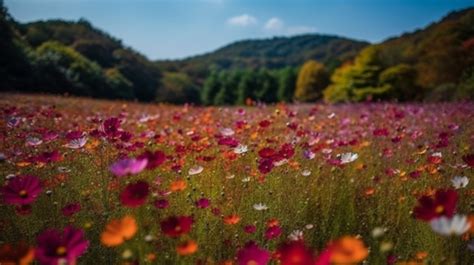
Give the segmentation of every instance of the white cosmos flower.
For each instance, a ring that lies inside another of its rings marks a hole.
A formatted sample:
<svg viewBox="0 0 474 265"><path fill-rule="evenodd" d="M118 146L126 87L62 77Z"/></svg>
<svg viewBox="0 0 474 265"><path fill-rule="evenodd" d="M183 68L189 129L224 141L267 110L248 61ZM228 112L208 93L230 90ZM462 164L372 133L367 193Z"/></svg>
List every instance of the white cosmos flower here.
<svg viewBox="0 0 474 265"><path fill-rule="evenodd" d="M469 182L469 178L465 176L455 176L455 177L451 179L452 184L455 189L465 188L468 184Z"/></svg>
<svg viewBox="0 0 474 265"><path fill-rule="evenodd" d="M273 162L274 166L277 167L281 166L287 163L288 161L288 159L284 159L277 161Z"/></svg>
<svg viewBox="0 0 474 265"><path fill-rule="evenodd" d="M455 215L451 218L447 218L449 217L444 216L431 220L430 223L431 228L437 233L444 236L461 235L466 232L470 228L470 224L467 219L465 215Z"/></svg>
<svg viewBox="0 0 474 265"><path fill-rule="evenodd" d="M310 230L314 228L314 225L312 224L309 224L305 225L305 228L308 230Z"/></svg>
<svg viewBox="0 0 474 265"><path fill-rule="evenodd" d="M292 241L296 241L303 240L304 236L303 231L299 230L296 230L292 231L288 237L288 239Z"/></svg>
<svg viewBox="0 0 474 265"><path fill-rule="evenodd" d="M40 145L43 141L40 139L36 137L28 137L26 140L26 145L31 146L36 146Z"/></svg>
<svg viewBox="0 0 474 265"><path fill-rule="evenodd" d="M263 203L257 203L253 205L253 208L258 211L263 211L268 210L268 206Z"/></svg>
<svg viewBox="0 0 474 265"><path fill-rule="evenodd" d="M234 153L239 154L246 153L248 150L248 146L239 144L238 146L234 148Z"/></svg>
<svg viewBox="0 0 474 265"><path fill-rule="evenodd" d="M220 133L224 136L230 136L234 135L234 131L230 128L224 128L220 130Z"/></svg>
<svg viewBox="0 0 474 265"><path fill-rule="evenodd" d="M431 156L436 157L442 157L442 153L440 152L434 152L436 153L432 153Z"/></svg>
<svg viewBox="0 0 474 265"><path fill-rule="evenodd" d="M84 136L70 141L70 142L65 145L65 147L73 149L77 149L81 148L85 145L87 141L87 137Z"/></svg>
<svg viewBox="0 0 474 265"><path fill-rule="evenodd" d="M349 152L347 153L343 153L338 155L341 161L341 164L346 164L354 161L358 158L358 154L357 153L353 153Z"/></svg>
<svg viewBox="0 0 474 265"><path fill-rule="evenodd" d="M196 165L192 167L188 170L188 174L191 175L196 175L201 173L202 172L204 168L202 166Z"/></svg>
<svg viewBox="0 0 474 265"><path fill-rule="evenodd" d="M241 181L245 183L246 182L250 182L251 178L250 177L246 177L241 180Z"/></svg>
<svg viewBox="0 0 474 265"><path fill-rule="evenodd" d="M308 176L311 175L311 171L309 170L303 170L301 174L304 176Z"/></svg>

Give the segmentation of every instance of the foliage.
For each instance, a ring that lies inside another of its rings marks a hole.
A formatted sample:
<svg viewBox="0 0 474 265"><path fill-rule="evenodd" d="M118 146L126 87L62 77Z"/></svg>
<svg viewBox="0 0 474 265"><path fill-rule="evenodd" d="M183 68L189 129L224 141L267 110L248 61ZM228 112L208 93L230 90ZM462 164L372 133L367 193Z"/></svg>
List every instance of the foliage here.
<svg viewBox="0 0 474 265"><path fill-rule="evenodd" d="M300 101L313 101L321 98L323 89L328 85L329 81L328 74L324 66L316 61L310 60L303 65L300 70L297 79L296 84L296 88L294 98Z"/></svg>

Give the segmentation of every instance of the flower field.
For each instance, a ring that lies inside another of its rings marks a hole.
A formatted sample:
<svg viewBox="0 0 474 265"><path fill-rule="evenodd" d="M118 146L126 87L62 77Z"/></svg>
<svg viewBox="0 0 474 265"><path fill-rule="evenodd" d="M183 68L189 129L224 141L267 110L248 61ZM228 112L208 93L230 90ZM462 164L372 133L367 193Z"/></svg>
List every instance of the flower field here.
<svg viewBox="0 0 474 265"><path fill-rule="evenodd" d="M0 191L0 264L185 264L237 264L241 265L288 264L474 264L474 188L471 179L474 175L474 103L410 104L376 103L333 105L266 105L247 107L202 107L157 105L43 96L2 94L0 101L0 168L2 180Z"/></svg>

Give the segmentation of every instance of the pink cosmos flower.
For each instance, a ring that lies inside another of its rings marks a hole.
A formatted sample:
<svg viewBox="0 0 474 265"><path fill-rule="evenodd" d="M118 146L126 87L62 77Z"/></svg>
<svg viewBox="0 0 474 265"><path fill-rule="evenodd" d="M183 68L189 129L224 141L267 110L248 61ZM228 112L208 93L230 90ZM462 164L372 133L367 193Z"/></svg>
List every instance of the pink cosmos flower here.
<svg viewBox="0 0 474 265"><path fill-rule="evenodd" d="M39 178L35 176L25 175L19 175L9 180L7 185L2 188L1 192L4 202L7 204L24 205L33 203L37 198L41 192L41 183Z"/></svg>
<svg viewBox="0 0 474 265"><path fill-rule="evenodd" d="M239 265L246 265L250 264L255 265L267 265L270 259L270 254L267 250L262 249L252 241L250 241L242 248L238 251L237 256L237 261Z"/></svg>
<svg viewBox="0 0 474 265"><path fill-rule="evenodd" d="M120 177L128 175L132 175L137 174L144 170L147 165L148 161L146 158L137 159L133 158L127 158L118 161L111 165L109 169L116 176Z"/></svg>
<svg viewBox="0 0 474 265"><path fill-rule="evenodd" d="M36 259L42 264L52 265L63 264L76 264L76 259L85 252L89 245L89 241L84 238L84 233L81 229L77 229L69 226L64 229L63 233L57 230L51 229L45 231L40 234L37 239L37 247L35 253Z"/></svg>

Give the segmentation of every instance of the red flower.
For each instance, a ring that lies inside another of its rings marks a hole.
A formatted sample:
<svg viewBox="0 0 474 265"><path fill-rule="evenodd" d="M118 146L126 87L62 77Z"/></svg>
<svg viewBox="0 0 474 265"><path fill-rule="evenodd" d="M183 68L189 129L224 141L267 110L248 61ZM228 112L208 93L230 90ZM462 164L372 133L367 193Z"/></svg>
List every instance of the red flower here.
<svg viewBox="0 0 474 265"><path fill-rule="evenodd" d="M149 151L146 151L141 155L136 158L139 160L147 159L148 161L147 166L146 164L146 169L152 170L158 167L165 162L166 158L165 154L161 151L157 151L153 152Z"/></svg>
<svg viewBox="0 0 474 265"><path fill-rule="evenodd" d="M260 247L253 242L251 241L244 246L244 248L240 249L237 254L237 263L240 265L265 265L269 262L270 258L270 253L267 251L263 249L259 248Z"/></svg>
<svg viewBox="0 0 474 265"><path fill-rule="evenodd" d="M455 211L458 199L458 195L456 191L452 189L446 190L440 190L436 191L434 197L425 195L418 199L418 205L414 209L414 214L416 218L425 221L429 221L437 217L443 216L452 217Z"/></svg>
<svg viewBox="0 0 474 265"><path fill-rule="evenodd" d="M278 226L274 226L268 227L266 231L265 232L265 237L268 241L269 240L276 238L280 236L282 232L281 228L277 225Z"/></svg>
<svg viewBox="0 0 474 265"><path fill-rule="evenodd" d="M468 154L462 157L463 161L470 167L474 167L474 153L472 154Z"/></svg>
<svg viewBox="0 0 474 265"><path fill-rule="evenodd" d="M271 158L277 154L277 153L275 149L266 147L266 148L261 149L258 153L258 155L262 158Z"/></svg>
<svg viewBox="0 0 474 265"><path fill-rule="evenodd" d="M263 174L266 174L270 172L274 166L273 164L273 160L271 159L265 158L267 159L261 159L260 158L258 167L259 171Z"/></svg>
<svg viewBox="0 0 474 265"><path fill-rule="evenodd" d="M192 217L190 216L172 216L160 222L161 229L164 234L171 237L178 237L189 232L193 223L194 222Z"/></svg>
<svg viewBox="0 0 474 265"><path fill-rule="evenodd" d="M140 206L145 203L146 200L149 193L149 185L147 182L143 181L138 181L135 183L128 184L126 188L122 191L120 195L120 199L121 203L125 206L132 207L136 207Z"/></svg>
<svg viewBox="0 0 474 265"><path fill-rule="evenodd" d="M278 249L279 259L282 265L314 265L314 258L311 250L305 246L304 241L292 241L281 245Z"/></svg>

